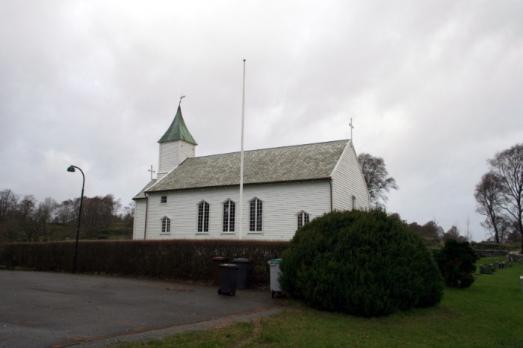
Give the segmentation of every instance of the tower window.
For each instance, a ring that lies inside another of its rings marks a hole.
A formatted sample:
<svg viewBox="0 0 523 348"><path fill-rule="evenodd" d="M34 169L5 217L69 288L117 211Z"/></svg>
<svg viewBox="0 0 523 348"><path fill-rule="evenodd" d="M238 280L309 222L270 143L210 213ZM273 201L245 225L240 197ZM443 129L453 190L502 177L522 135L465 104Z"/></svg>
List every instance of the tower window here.
<svg viewBox="0 0 523 348"><path fill-rule="evenodd" d="M161 198L161 203L167 203L167 196L166 195L162 195Z"/></svg>
<svg viewBox="0 0 523 348"><path fill-rule="evenodd" d="M252 231L262 231L262 220L263 206L263 202L257 198L255 198L250 201L250 219L249 230Z"/></svg>
<svg viewBox="0 0 523 348"><path fill-rule="evenodd" d="M161 220L161 232L164 233L170 233L171 221L168 217L164 216Z"/></svg>
<svg viewBox="0 0 523 348"><path fill-rule="evenodd" d="M224 201L223 212L223 232L234 232L235 230L235 203L231 200L230 199L225 202Z"/></svg>
<svg viewBox="0 0 523 348"><path fill-rule="evenodd" d="M302 211L298 213L297 218L297 225L298 229L299 229L309 222L309 214L303 211Z"/></svg>
<svg viewBox="0 0 523 348"><path fill-rule="evenodd" d="M198 224L197 228L198 232L208 232L209 228L209 205L210 204L205 201L201 201L198 205Z"/></svg>

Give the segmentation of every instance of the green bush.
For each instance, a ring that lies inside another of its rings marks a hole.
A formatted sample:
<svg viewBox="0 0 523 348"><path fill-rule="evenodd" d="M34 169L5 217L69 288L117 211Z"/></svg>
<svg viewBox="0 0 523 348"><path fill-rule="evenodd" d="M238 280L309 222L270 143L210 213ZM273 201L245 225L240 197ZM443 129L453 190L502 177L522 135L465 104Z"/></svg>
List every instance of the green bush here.
<svg viewBox="0 0 523 348"><path fill-rule="evenodd" d="M441 273L447 286L458 288L465 288L470 287L474 280L473 274L476 269L475 263L478 258L475 251L471 248L468 242L461 242L454 240L448 240L440 251L436 253L436 259Z"/></svg>
<svg viewBox="0 0 523 348"><path fill-rule="evenodd" d="M312 221L297 232L288 249L284 252L282 284L289 295L317 308L345 312L357 315L370 316L386 315L395 311L417 307L433 305L441 301L443 286L440 274L431 254L418 236L408 230L407 226L396 217L391 217L380 211L363 212L358 210L350 212L332 212Z"/></svg>

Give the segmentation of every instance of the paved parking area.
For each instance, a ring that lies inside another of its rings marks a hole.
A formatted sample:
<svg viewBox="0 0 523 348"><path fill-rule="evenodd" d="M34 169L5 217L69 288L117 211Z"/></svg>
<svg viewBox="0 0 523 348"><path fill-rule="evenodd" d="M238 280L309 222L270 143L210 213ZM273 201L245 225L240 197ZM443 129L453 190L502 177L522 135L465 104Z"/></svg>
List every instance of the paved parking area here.
<svg viewBox="0 0 523 348"><path fill-rule="evenodd" d="M248 315L274 309L274 305L269 292L253 291L238 291L236 297L226 297L217 295L216 288L182 283L164 282L100 276L18 271L0 271L0 347L39 347L64 346L89 343L104 342L113 337L165 330L175 327L188 327L192 324L234 316Z"/></svg>

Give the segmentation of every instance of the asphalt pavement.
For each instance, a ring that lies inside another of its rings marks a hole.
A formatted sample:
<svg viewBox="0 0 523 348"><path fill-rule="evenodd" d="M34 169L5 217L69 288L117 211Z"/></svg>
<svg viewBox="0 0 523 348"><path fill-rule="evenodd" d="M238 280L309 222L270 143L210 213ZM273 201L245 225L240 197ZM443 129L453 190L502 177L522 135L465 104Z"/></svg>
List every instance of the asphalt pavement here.
<svg viewBox="0 0 523 348"><path fill-rule="evenodd" d="M256 314L271 313L276 307L268 291L256 291L252 290L238 291L235 297L221 296L217 294L217 288L193 284L150 280L140 280L116 277L39 272L0 270L0 347L13 348L56 347L73 345L104 346L106 342L114 342L122 338L146 338L157 333L173 333L178 332L177 328L207 328L215 322L236 317L244 319Z"/></svg>

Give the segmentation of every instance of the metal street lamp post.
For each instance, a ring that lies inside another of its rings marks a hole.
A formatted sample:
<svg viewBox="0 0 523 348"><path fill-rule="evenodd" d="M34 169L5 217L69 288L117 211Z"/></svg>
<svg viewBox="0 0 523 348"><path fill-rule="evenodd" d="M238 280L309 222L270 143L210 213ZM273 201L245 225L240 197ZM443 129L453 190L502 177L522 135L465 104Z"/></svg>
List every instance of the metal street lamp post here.
<svg viewBox="0 0 523 348"><path fill-rule="evenodd" d="M85 177L84 173L81 168L78 167L73 165L70 165L67 169L68 172L75 172L75 169L77 169L81 172L83 180L82 185L79 212L77 226L76 234L75 247L73 264L72 273L76 273L77 267L78 251L79 241L79 237L81 222L82 210L84 191L85 181Z"/></svg>

